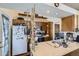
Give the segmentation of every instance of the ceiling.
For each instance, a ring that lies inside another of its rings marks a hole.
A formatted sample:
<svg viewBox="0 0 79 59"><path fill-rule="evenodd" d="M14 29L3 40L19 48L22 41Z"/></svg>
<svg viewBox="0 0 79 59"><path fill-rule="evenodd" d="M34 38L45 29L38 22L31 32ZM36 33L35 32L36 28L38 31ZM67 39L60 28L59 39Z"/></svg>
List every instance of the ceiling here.
<svg viewBox="0 0 79 59"><path fill-rule="evenodd" d="M36 13L37 13L43 16L52 17L56 17L60 18L72 15L73 14L60 10L60 9L49 6L43 3L36 3L35 5L35 9ZM12 9L24 11L24 12L27 11L31 12L32 9L34 5L34 3L0 3L0 7L3 8L11 8Z"/></svg>
<svg viewBox="0 0 79 59"><path fill-rule="evenodd" d="M79 3L64 3L64 4L77 10L79 10Z"/></svg>

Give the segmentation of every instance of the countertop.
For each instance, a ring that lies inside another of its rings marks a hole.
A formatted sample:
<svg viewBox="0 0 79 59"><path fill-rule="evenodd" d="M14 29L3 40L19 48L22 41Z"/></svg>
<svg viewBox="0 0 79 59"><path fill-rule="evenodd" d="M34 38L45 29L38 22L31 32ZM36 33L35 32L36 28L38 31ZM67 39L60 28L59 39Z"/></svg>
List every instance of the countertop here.
<svg viewBox="0 0 79 59"><path fill-rule="evenodd" d="M68 45L68 47L67 48L63 48L63 46L57 47L58 48L54 47L57 45L51 42L53 41L49 41L45 42L41 42L37 44L39 45L35 46L35 51L31 50L31 51L34 57L35 56L62 56L71 52L77 49L79 49L79 43L75 42L71 43L73 42L69 42Z"/></svg>

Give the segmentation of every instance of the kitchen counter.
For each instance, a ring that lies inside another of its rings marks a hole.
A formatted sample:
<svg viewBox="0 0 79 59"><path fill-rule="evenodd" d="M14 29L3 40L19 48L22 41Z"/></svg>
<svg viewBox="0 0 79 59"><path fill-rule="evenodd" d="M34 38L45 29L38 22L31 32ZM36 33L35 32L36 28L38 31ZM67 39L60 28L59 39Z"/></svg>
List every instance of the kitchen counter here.
<svg viewBox="0 0 79 59"><path fill-rule="evenodd" d="M62 56L67 54L77 49L79 49L79 43L75 42L71 43L73 42L69 42L68 45L68 47L66 48L61 47L63 46L58 47L54 47L57 45L51 42L53 41L48 41L46 42L41 42L37 44L39 45L35 46L35 51L31 50L31 51L34 57L35 56Z"/></svg>

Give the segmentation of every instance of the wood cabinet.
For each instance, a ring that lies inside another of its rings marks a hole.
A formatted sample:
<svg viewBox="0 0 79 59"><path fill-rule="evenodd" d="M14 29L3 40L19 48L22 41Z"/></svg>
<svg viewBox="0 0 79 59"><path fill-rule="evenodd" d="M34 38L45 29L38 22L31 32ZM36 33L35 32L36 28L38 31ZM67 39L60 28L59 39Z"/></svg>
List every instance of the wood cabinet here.
<svg viewBox="0 0 79 59"><path fill-rule="evenodd" d="M52 39L52 35L51 31L54 31L52 30L52 26L51 22L37 22L35 23L39 26L41 26L42 31L45 31L46 35L47 35L49 36L45 37L45 41L48 41Z"/></svg>
<svg viewBox="0 0 79 59"><path fill-rule="evenodd" d="M61 28L62 26L62 31L73 31L74 29L74 15L70 16L62 18L62 23Z"/></svg>

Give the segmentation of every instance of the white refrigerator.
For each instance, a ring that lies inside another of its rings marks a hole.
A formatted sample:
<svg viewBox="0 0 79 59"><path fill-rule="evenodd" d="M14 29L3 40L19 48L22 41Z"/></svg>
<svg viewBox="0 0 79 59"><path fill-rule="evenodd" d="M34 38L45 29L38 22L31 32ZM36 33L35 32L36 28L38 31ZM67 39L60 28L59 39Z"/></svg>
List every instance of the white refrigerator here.
<svg viewBox="0 0 79 59"><path fill-rule="evenodd" d="M13 25L12 30L12 55L17 55L22 54L27 52L27 37L26 33L25 33L27 29L26 30L26 26L19 25L15 26L17 25Z"/></svg>

